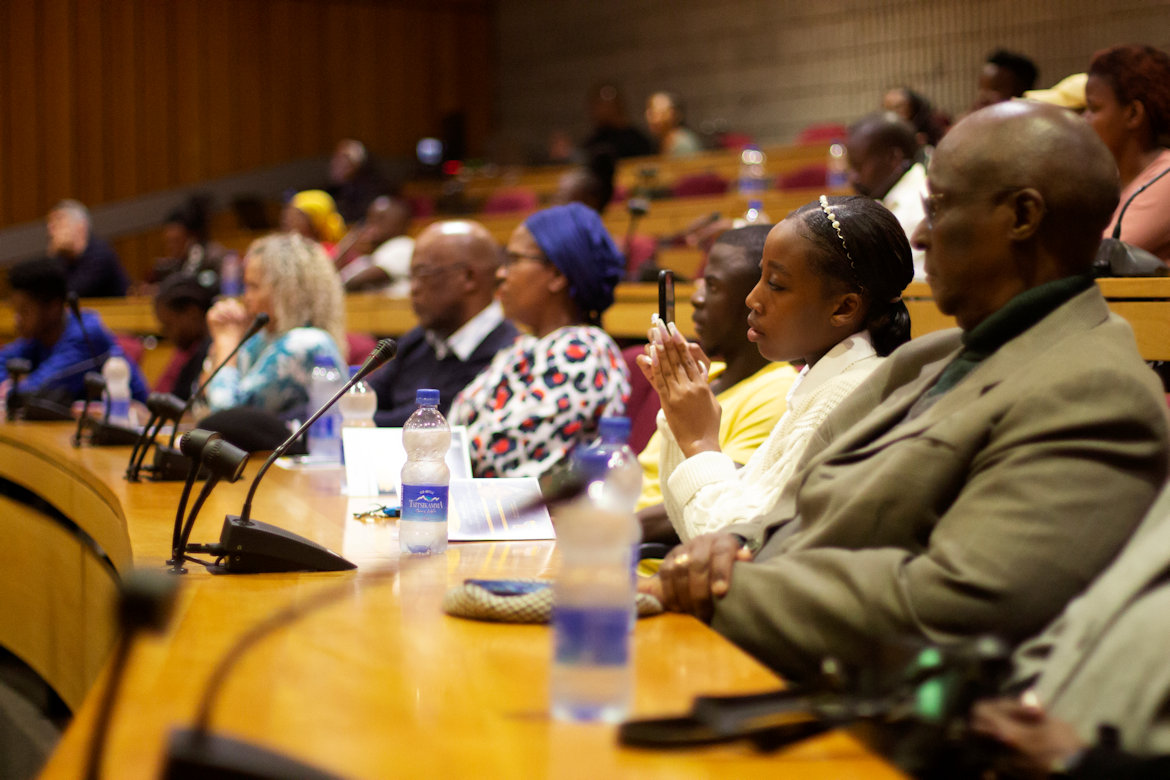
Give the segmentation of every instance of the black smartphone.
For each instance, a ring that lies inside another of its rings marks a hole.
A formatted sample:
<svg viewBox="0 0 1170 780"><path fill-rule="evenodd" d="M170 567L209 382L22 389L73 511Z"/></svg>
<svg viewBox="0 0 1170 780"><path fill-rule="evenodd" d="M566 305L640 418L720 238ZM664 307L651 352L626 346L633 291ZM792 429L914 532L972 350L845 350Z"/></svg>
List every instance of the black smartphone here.
<svg viewBox="0 0 1170 780"><path fill-rule="evenodd" d="M674 322L675 318L674 272L667 269L659 270L658 283L658 310L659 318L664 324Z"/></svg>

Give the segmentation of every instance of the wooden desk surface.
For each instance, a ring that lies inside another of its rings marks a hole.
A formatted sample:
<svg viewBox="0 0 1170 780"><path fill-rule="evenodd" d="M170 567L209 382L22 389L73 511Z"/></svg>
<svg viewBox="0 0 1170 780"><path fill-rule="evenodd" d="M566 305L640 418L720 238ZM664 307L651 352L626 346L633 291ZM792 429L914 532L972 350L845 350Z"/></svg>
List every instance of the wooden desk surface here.
<svg viewBox="0 0 1170 780"><path fill-rule="evenodd" d="M834 733L774 755L758 754L744 744L672 753L618 748L612 726L555 723L549 719L546 699L551 637L548 627L495 625L447 617L438 609L444 589L466 577L548 576L553 562L552 542L452 545L445 557L404 561L389 580L364 582L361 571L398 560L394 524L367 525L351 519L335 471L293 472L274 469L256 496L255 515L321 542L359 564L358 573L211 576L196 570L184 578L169 631L136 646L115 714L107 755L108 776L143 777L157 775L168 730L190 722L211 666L241 633L283 605L304 599L336 583L350 583L352 595L265 639L247 655L223 691L212 720L217 731L249 739L350 777L578 776L876 778L901 776L844 733ZM634 636L637 716L680 714L698 693L755 691L776 686L777 678L700 623L686 616L666 615L639 622ZM178 484L128 484L121 478L128 448L74 450L68 446L69 426L49 423L0 425L0 435L51 454L84 482L103 481L124 510L126 534L137 566L160 567L166 557ZM77 777L93 715L93 697L82 707L42 777ZM224 513L238 511L248 482L220 486L205 507L191 538L208 542L217 537Z"/></svg>

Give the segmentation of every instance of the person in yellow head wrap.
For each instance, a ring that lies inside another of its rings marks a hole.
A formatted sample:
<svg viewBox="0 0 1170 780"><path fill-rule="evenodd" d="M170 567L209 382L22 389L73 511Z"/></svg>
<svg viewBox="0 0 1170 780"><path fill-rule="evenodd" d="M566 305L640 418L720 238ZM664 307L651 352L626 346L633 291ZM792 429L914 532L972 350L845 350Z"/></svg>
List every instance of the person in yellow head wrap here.
<svg viewBox="0 0 1170 780"><path fill-rule="evenodd" d="M296 233L322 244L331 255L337 242L346 234L346 224L338 212L331 196L322 190L307 190L296 193L286 205L281 215L281 227L283 231Z"/></svg>

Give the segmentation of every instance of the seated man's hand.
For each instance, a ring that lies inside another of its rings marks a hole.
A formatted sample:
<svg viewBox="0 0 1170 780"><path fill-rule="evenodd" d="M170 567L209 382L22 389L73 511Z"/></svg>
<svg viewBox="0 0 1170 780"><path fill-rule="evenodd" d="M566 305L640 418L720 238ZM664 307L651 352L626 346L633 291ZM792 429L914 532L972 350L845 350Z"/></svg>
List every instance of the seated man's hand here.
<svg viewBox="0 0 1170 780"><path fill-rule="evenodd" d="M713 614L715 598L726 594L730 586L732 567L738 561L750 561L753 555L743 544L741 537L731 534L714 533L699 536L688 543L675 548L667 555L657 576L639 584L639 589L658 598L667 610L690 613L707 623Z"/></svg>
<svg viewBox="0 0 1170 780"><path fill-rule="evenodd" d="M972 727L974 731L998 740L1019 753L1024 765L1022 769L1043 775L1064 768L1070 760L1086 747L1070 724L1048 715L1030 691L1019 698L1004 698L985 700L977 703L972 712Z"/></svg>

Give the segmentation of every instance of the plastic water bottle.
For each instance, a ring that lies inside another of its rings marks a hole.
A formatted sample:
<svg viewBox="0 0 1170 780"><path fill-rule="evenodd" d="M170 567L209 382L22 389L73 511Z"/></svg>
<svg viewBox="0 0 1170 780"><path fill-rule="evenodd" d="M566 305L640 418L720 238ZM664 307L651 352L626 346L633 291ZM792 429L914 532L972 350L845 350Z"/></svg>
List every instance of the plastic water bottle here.
<svg viewBox="0 0 1170 780"><path fill-rule="evenodd" d="M399 527L400 550L404 553L429 555L445 553L447 544L447 518L450 471L446 463L446 456L451 440L451 433L447 421L438 409L439 391L434 389L419 389L416 393L417 408L403 426L403 442L407 457L401 473L402 488Z"/></svg>
<svg viewBox="0 0 1170 780"><path fill-rule="evenodd" d="M598 720L617 723L628 713L632 698L631 628L635 605L635 584L632 575L641 528L634 516L616 505L625 503L623 487L604 485L619 480L620 469L590 483L588 494L563 511L556 526L557 544L562 562L555 586L555 605L553 615L553 663L550 682L550 707L553 717L560 720ZM604 454L595 450L582 457L586 465L604 460Z"/></svg>
<svg viewBox="0 0 1170 780"><path fill-rule="evenodd" d="M101 373L106 382L106 394L108 406L108 422L115 425L129 427L135 423L132 419L130 382L131 371L129 364L125 358L116 355L108 358L103 365Z"/></svg>
<svg viewBox="0 0 1170 780"><path fill-rule="evenodd" d="M227 252L222 261L220 271L220 294L226 297L237 297L241 295L243 290L242 279L242 263L237 252Z"/></svg>
<svg viewBox="0 0 1170 780"><path fill-rule="evenodd" d="M834 140L829 148L826 166L826 186L831 189L845 188L849 185L848 164L845 146L840 140Z"/></svg>
<svg viewBox="0 0 1170 780"><path fill-rule="evenodd" d="M308 446L309 456L313 461L327 463L339 463L341 454L341 411L335 406L319 418L310 428L308 434ZM310 381L308 415L313 414L327 402L344 384L341 373L330 356L326 354L318 354L314 360L314 366Z"/></svg>
<svg viewBox="0 0 1170 780"><path fill-rule="evenodd" d="M341 426L343 431L347 428L369 428L376 427L374 418L377 408L377 392L364 381L358 381L350 389L338 402L338 406L341 416L342 422ZM343 439L341 451L341 462L343 466L346 460ZM351 379L359 367L350 367L350 373ZM343 481L342 488L343 493L348 492L348 487ZM375 484L372 492L376 493L377 489Z"/></svg>
<svg viewBox="0 0 1170 780"><path fill-rule="evenodd" d="M748 145L741 151L738 178L738 193L747 200L760 199L767 188L768 182L766 167L766 156L757 145Z"/></svg>
<svg viewBox="0 0 1170 780"><path fill-rule="evenodd" d="M602 491L592 497L615 511L633 513L641 492L643 473L637 457L628 444L631 427L630 419L624 417L603 417L599 424L599 438L589 445L574 452L574 468L591 483L590 491Z"/></svg>
<svg viewBox="0 0 1170 780"><path fill-rule="evenodd" d="M748 209L742 217L738 218L733 221L733 228L740 228L748 225L759 224L771 224L770 219L767 214L763 211L762 202L758 200L753 200L748 202Z"/></svg>

